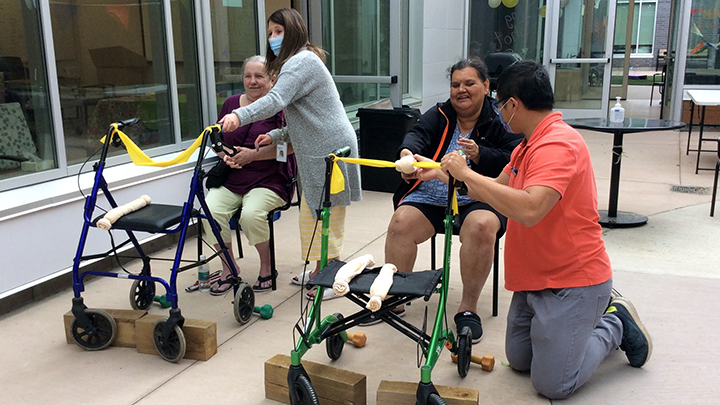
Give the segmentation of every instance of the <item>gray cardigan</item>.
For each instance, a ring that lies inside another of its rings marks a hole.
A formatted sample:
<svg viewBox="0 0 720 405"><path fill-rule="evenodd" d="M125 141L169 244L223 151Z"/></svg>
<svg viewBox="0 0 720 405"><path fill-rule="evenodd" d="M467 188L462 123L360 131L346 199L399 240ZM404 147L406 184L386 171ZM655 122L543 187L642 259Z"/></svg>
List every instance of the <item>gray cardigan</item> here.
<svg viewBox="0 0 720 405"><path fill-rule="evenodd" d="M275 85L268 94L249 105L232 111L239 117L241 125L267 118L284 109L287 125L285 131L275 130L269 132L275 143L284 141L292 144L297 161L302 190L314 215L316 208L320 208L324 183L325 169L324 159L330 152L348 145L351 149L351 157L358 157L358 146L355 132L347 116L331 75L319 57L311 51L303 50L292 57L284 64L279 74ZM349 205L351 201L361 201L360 170L358 165L338 162L345 178L345 191L331 196L332 205Z"/></svg>

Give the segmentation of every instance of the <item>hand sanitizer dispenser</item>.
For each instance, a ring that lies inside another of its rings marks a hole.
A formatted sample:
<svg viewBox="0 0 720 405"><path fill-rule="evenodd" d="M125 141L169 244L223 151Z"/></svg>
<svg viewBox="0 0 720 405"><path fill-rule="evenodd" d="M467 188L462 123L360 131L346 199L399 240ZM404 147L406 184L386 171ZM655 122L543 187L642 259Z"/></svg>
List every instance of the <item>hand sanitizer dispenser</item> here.
<svg viewBox="0 0 720 405"><path fill-rule="evenodd" d="M622 123L624 120L624 108L621 106L620 101L621 97L616 97L617 102L616 103L614 107L610 110L610 122L613 123Z"/></svg>

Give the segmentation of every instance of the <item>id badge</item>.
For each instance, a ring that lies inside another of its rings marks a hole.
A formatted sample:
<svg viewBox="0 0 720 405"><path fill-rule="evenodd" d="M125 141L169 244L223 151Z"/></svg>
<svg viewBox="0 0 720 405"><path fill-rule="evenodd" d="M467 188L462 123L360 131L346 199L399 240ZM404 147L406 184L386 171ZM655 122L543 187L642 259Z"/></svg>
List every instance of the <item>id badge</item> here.
<svg viewBox="0 0 720 405"><path fill-rule="evenodd" d="M276 160L279 162L287 162L287 144L285 143L281 143L277 145L276 150Z"/></svg>

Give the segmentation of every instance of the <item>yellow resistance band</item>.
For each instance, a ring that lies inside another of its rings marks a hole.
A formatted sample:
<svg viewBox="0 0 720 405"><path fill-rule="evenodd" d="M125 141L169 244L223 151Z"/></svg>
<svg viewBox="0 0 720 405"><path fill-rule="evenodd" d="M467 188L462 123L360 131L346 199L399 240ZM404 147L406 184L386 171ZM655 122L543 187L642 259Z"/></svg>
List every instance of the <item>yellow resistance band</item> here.
<svg viewBox="0 0 720 405"><path fill-rule="evenodd" d="M338 157L331 154L333 157L333 165L331 183L331 194L337 194L345 189L345 184L342 172L337 164L337 161L343 161L347 163L382 168L395 168L396 166L394 162L372 159ZM436 169L441 169L440 163L432 161L421 161L419 162L413 162L413 167ZM457 196L457 192L456 191L453 195L452 207L454 215L458 213Z"/></svg>
<svg viewBox="0 0 720 405"><path fill-rule="evenodd" d="M135 165L143 166L166 167L181 163L185 163L193 153L200 145L205 131L199 135L193 144L173 159L165 161L156 161L146 155L126 134L119 130L117 124L110 124L113 128L113 135L117 134L126 147L128 154ZM106 137L102 137L101 142L105 143Z"/></svg>

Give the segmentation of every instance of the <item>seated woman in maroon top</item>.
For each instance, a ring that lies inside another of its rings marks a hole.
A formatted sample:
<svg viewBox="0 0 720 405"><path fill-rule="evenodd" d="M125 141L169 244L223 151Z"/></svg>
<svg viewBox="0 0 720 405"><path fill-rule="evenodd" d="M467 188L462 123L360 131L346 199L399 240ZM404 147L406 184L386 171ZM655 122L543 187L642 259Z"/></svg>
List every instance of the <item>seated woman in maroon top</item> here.
<svg viewBox="0 0 720 405"><path fill-rule="evenodd" d="M232 242L229 221L239 207L243 207L239 221L250 245L255 246L260 258L260 267L258 279L253 288L256 292L269 291L277 273L270 268L269 229L267 222L268 211L283 205L291 199L286 186L288 182L295 174L296 166L292 148L288 147L287 163L276 160L276 146L268 146L256 150L254 143L257 136L283 126L282 111L273 117L240 127L234 131L222 133L223 142L239 151L234 157L219 155L231 169L222 187L209 189L206 200L212 217L219 223L224 244L232 251ZM223 117L234 109L248 105L266 94L272 88L273 82L265 72L265 59L261 56L252 56L245 61L243 78L245 93L228 97L222 107L219 116ZM231 283L225 281L230 274L229 266L223 260L223 271L218 282L212 285L210 293L214 295L223 295L231 288ZM205 236L216 243L214 236L208 232ZM203 229L209 229L209 225L205 224ZM219 244L215 243L215 248L219 250Z"/></svg>

